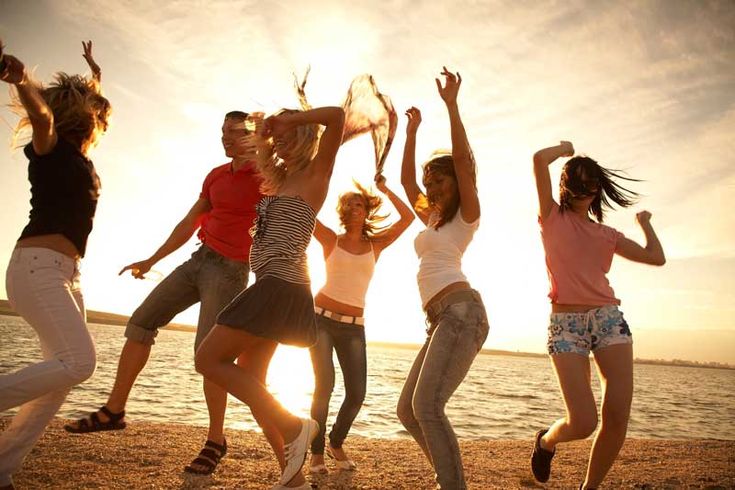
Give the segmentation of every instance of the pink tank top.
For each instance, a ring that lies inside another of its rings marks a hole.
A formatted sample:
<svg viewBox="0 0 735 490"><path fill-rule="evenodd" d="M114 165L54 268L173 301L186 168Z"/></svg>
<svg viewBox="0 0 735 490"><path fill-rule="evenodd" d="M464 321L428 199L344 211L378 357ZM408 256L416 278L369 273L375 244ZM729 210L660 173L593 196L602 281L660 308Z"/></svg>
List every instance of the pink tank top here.
<svg viewBox="0 0 735 490"><path fill-rule="evenodd" d="M543 245L545 250L547 270L550 282L549 297L552 303L580 305L619 305L620 303L608 281L606 274L610 269L617 242L624 235L613 228L581 217L571 211L562 212L555 202L549 215L543 222L539 219Z"/></svg>

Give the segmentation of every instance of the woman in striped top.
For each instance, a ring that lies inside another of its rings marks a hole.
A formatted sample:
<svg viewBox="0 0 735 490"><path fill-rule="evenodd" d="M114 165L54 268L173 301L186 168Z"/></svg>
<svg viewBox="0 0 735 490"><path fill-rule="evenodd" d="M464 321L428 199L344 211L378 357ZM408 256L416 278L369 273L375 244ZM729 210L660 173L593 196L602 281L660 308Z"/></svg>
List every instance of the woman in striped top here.
<svg viewBox="0 0 735 490"><path fill-rule="evenodd" d="M309 444L318 432L318 424L310 419L300 419L283 408L260 382L278 343L308 347L315 342L314 306L311 292L305 252L315 225L316 216L326 196L337 151L341 142L344 123L344 111L337 107L324 107L306 111L284 110L264 120L256 120L259 149L259 170L264 180L264 197L258 205L250 258L251 267L256 275L255 283L236 297L220 314L214 327L197 352L195 363L199 372L248 405L261 427L281 437L284 444L276 444L275 451L282 469L280 481L274 488L310 488L301 471ZM242 366L233 363L239 357L249 360ZM320 137L319 125L326 127Z"/></svg>

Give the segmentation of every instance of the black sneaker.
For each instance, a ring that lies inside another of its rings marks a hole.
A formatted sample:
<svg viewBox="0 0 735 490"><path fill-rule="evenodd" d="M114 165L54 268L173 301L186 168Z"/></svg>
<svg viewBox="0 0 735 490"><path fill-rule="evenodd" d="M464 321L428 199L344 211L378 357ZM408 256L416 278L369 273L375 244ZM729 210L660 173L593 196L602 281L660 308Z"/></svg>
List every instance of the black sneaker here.
<svg viewBox="0 0 735 490"><path fill-rule="evenodd" d="M534 447L531 459L531 466L533 474L536 480L542 483L547 482L550 476L551 462L555 454L555 451L549 451L541 447L540 443L541 437L549 430L539 430L536 434Z"/></svg>

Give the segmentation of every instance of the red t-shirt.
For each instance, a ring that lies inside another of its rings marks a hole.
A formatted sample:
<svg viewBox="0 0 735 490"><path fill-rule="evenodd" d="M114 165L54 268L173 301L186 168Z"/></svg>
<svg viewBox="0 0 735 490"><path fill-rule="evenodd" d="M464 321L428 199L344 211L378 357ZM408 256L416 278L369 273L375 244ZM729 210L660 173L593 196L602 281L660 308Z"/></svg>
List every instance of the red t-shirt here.
<svg viewBox="0 0 735 490"><path fill-rule="evenodd" d="M205 178L200 197L208 200L212 208L204 217L198 235L199 239L206 245L227 258L247 263L252 242L249 230L253 225L256 215L255 206L263 196L259 189L261 181L253 164L233 172L230 163L215 167Z"/></svg>

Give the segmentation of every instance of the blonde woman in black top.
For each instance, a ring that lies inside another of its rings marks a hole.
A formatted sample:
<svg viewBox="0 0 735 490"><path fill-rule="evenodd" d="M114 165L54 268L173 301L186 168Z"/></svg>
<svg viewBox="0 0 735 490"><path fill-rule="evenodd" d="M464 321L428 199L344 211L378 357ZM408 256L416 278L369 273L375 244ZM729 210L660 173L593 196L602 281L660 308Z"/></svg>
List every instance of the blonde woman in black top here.
<svg viewBox="0 0 735 490"><path fill-rule="evenodd" d="M31 141L23 150L29 161L28 169L31 186L31 207L29 223L22 232L14 250L6 274L7 295L12 306L36 331L41 344L44 360L15 372L0 376L0 412L21 405L20 410L0 437L0 489L13 488L12 477L60 407L70 389L90 377L95 370L95 348L86 326L85 308L80 287L79 264L85 253L87 238L91 230L101 184L88 154L106 129L111 108L108 100L100 94L101 71L92 56L92 41L83 44L85 57L93 72L93 78L57 73L54 82L45 87L31 79L22 62L10 55L4 55L0 80L12 85L16 96L14 103L19 112L24 113L17 130L31 129ZM2 342L12 343L12 338Z"/></svg>

